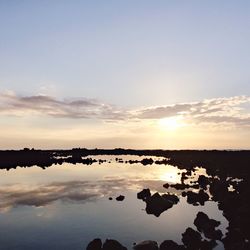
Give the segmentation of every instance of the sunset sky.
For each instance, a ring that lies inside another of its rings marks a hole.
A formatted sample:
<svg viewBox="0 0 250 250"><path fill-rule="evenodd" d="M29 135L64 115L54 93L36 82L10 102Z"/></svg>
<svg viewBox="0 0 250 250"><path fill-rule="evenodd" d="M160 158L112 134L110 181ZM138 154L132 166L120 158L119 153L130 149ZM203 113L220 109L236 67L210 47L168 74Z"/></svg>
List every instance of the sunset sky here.
<svg viewBox="0 0 250 250"><path fill-rule="evenodd" d="M239 0L181 1L149 1L145 0L107 1L46 0L40 1L13 1L1 0L0 5L0 149L17 149L25 147L46 148L70 148L74 147L103 148L123 147L128 148L202 149L250 149L250 1Z"/></svg>

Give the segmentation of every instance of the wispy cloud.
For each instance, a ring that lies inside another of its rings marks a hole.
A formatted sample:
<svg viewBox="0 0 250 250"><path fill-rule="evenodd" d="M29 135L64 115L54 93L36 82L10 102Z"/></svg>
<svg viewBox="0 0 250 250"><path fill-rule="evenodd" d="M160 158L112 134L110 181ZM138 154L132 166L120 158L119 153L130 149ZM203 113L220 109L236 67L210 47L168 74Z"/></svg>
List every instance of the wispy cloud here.
<svg viewBox="0 0 250 250"><path fill-rule="evenodd" d="M134 112L135 116L141 119L160 119L175 116L181 116L188 121L192 123L228 123L238 125L245 125L250 126L250 110L242 106L245 104L250 104L250 97L244 96L234 96L236 97L210 99L204 100L200 102L182 103L171 105L152 107L141 109Z"/></svg>
<svg viewBox="0 0 250 250"><path fill-rule="evenodd" d="M54 97L44 95L20 96L12 92L8 92L4 93L0 93L0 114L9 115L26 115L30 114L45 115L56 118L85 119L96 119L108 121L115 121L120 120L131 121L135 120L139 121L148 120L154 120L176 116L182 116L187 122L196 124L207 123L211 123L218 124L225 123L242 126L250 126L250 97L246 96L239 96L224 98L207 99L199 102L179 103L171 105L166 105L127 110L108 104L103 103L94 99L78 98L80 99L58 99Z"/></svg>
<svg viewBox="0 0 250 250"><path fill-rule="evenodd" d="M11 115L24 115L29 114L46 115L57 118L70 118L75 119L84 118L111 119L121 119L123 116L121 110L117 110L114 106L107 104L102 103L93 99L82 98L80 99L65 99L61 100L53 97L44 95L22 96L17 95L12 92L0 93L0 114Z"/></svg>

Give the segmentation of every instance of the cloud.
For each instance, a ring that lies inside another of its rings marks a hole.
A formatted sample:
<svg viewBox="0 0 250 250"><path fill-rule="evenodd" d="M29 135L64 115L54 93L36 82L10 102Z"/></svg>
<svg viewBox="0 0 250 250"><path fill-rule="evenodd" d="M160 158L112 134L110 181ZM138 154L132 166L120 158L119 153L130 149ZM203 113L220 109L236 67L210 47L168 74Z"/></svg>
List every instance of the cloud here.
<svg viewBox="0 0 250 250"><path fill-rule="evenodd" d="M24 115L31 114L42 115L46 115L57 118L69 118L76 119L83 118L87 119L92 118L103 119L118 120L123 118L123 114L122 110L116 110L114 106L102 103L92 99L88 99L84 98L78 99L60 100L53 97L44 95L24 96L19 96L12 92L8 92L4 93L0 93L0 114L9 115Z"/></svg>
<svg viewBox="0 0 250 250"><path fill-rule="evenodd" d="M230 124L238 126L250 126L250 112L249 108L250 101L250 97L246 96L239 96L224 98L207 99L199 102L179 103L171 105L166 105L127 110L92 99L81 98L77 99L65 99L61 100L54 97L44 95L20 96L12 92L8 92L4 93L0 93L0 115L13 115L17 116L32 115L45 115L56 118L83 119L95 119L114 122L119 120L130 121L135 121L154 120L171 117L180 116L187 122L193 124L213 123L214 124Z"/></svg>
<svg viewBox="0 0 250 250"><path fill-rule="evenodd" d="M246 126L250 126L250 111L246 108L244 109L242 105L246 104L250 104L250 97L244 96L234 96L236 97L210 99L199 102L184 103L172 105L153 107L138 110L134 112L135 116L139 119L159 119L176 116L180 116L184 119L189 122L198 124L203 123L227 123L237 125Z"/></svg>
<svg viewBox="0 0 250 250"><path fill-rule="evenodd" d="M163 106L153 107L140 110L136 111L137 114L135 114L136 117L140 119L159 119L177 115L187 111L190 110L190 109L192 105L190 104L174 104L176 105Z"/></svg>

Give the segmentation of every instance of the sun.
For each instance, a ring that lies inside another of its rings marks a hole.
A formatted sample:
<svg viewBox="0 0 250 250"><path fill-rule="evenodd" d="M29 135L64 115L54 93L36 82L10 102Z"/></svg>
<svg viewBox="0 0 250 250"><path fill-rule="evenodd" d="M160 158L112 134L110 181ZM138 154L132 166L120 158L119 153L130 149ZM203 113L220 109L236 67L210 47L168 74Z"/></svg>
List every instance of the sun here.
<svg viewBox="0 0 250 250"><path fill-rule="evenodd" d="M181 117L177 116L179 117L174 117L164 118L159 120L159 125L162 129L167 130L172 130L170 131L177 130L179 128L184 126L184 124Z"/></svg>

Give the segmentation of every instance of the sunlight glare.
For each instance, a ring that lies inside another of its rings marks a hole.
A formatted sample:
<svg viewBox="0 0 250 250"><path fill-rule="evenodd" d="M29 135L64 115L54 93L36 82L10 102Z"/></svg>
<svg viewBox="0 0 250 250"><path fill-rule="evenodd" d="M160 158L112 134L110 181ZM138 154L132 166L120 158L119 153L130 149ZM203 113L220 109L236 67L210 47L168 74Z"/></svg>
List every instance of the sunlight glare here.
<svg viewBox="0 0 250 250"><path fill-rule="evenodd" d="M164 118L159 120L159 125L162 129L167 130L177 130L179 128L184 126L184 124L181 117L170 117L168 118Z"/></svg>
<svg viewBox="0 0 250 250"><path fill-rule="evenodd" d="M176 183L180 182L180 175L178 175L178 172L180 171L176 170L171 170L169 171L169 170L167 171L160 176L160 179L169 183Z"/></svg>

